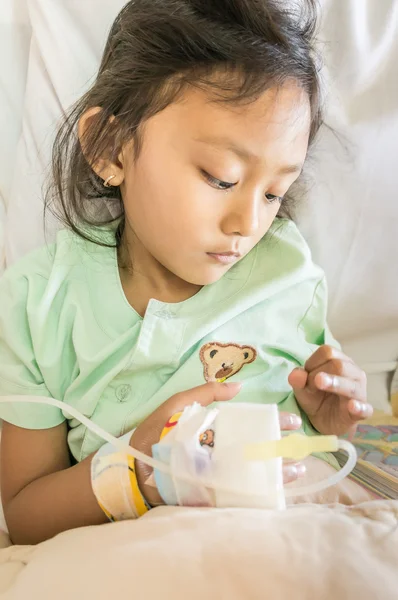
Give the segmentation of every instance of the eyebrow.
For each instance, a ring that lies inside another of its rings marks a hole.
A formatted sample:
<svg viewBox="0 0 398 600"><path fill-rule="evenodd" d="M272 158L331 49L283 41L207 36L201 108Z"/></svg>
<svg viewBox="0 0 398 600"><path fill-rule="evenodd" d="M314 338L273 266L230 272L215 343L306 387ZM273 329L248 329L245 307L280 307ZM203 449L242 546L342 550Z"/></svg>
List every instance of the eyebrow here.
<svg viewBox="0 0 398 600"><path fill-rule="evenodd" d="M208 137L204 138L195 138L194 141L212 146L217 146L230 151L246 161L250 160L257 159L257 155L242 146L238 145L228 138L224 137ZM294 173L302 171L303 164L290 164L282 167L278 170L278 174L282 175Z"/></svg>

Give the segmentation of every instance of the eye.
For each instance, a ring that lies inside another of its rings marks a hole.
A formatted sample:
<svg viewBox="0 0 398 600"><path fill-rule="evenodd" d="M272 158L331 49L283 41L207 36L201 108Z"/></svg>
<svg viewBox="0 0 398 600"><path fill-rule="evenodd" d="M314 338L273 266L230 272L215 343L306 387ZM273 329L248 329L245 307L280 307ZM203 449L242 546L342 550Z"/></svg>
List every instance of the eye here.
<svg viewBox="0 0 398 600"><path fill-rule="evenodd" d="M214 356L219 352L216 350L212 350L210 353L210 358L214 358Z"/></svg>
<svg viewBox="0 0 398 600"><path fill-rule="evenodd" d="M220 180L214 177L205 171L203 169L201 172L210 185L216 189L225 190L231 189L232 187L236 185L236 181L235 183L227 182Z"/></svg>
<svg viewBox="0 0 398 600"><path fill-rule="evenodd" d="M282 203L283 199L284 198L280 196L276 196L268 193L265 196L269 204L272 204L276 202Z"/></svg>

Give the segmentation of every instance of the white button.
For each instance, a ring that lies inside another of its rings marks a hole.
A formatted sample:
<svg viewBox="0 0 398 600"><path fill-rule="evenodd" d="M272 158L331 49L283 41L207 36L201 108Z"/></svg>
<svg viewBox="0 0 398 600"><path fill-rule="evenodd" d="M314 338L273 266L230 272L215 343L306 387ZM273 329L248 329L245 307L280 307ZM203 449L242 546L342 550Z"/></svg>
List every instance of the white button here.
<svg viewBox="0 0 398 600"><path fill-rule="evenodd" d="M132 389L130 384L121 384L116 388L115 393L117 400L122 403L127 401L131 394L131 389Z"/></svg>

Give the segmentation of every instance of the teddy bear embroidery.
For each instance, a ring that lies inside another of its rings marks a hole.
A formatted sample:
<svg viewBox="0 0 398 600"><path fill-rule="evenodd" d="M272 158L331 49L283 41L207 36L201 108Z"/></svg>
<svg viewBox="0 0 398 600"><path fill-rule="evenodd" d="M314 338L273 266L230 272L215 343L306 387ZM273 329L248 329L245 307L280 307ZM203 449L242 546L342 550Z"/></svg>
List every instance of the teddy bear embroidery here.
<svg viewBox="0 0 398 600"><path fill-rule="evenodd" d="M232 343L225 344L218 342L211 342L205 344L200 350L200 359L204 368L204 377L207 382L223 382L237 373L241 370L243 366L252 362L257 358L257 351L251 346Z"/></svg>

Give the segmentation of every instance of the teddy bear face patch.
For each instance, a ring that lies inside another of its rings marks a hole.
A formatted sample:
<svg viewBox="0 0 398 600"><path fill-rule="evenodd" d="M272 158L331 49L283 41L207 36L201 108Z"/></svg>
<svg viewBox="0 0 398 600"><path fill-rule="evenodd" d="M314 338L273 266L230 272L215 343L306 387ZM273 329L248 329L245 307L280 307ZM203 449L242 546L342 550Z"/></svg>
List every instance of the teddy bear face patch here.
<svg viewBox="0 0 398 600"><path fill-rule="evenodd" d="M255 360L257 356L256 350L251 346L244 346L232 343L228 344L224 344L219 342L210 342L201 347L200 354L200 358L204 368L204 377L207 382L222 382L239 372L245 364L249 364Z"/></svg>

